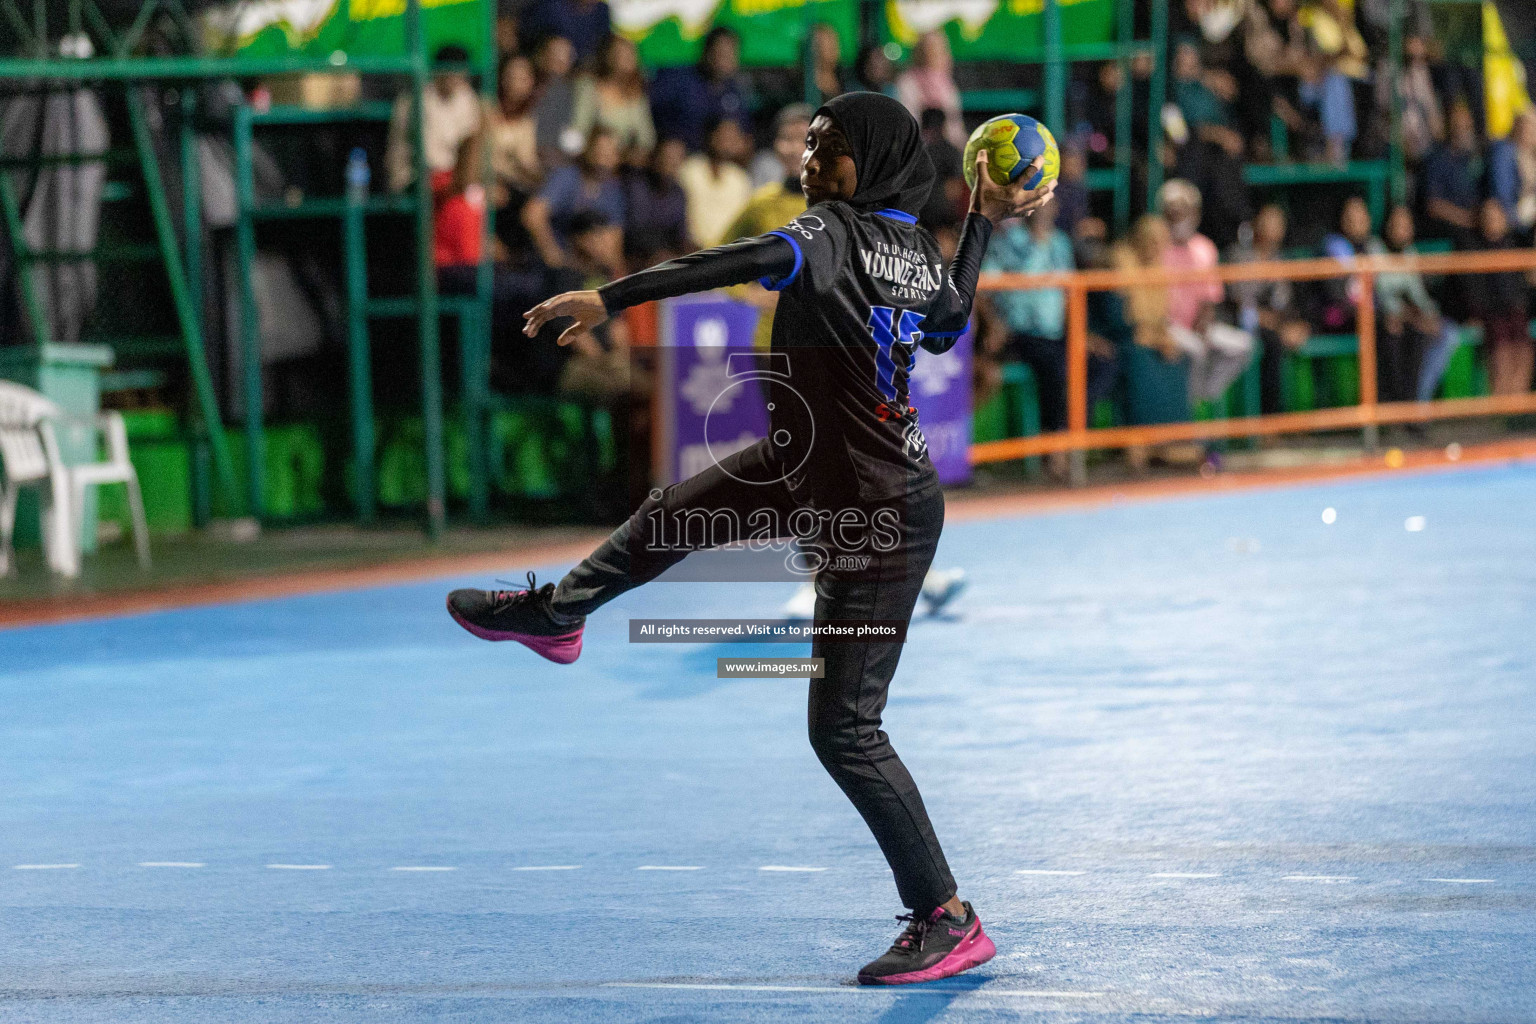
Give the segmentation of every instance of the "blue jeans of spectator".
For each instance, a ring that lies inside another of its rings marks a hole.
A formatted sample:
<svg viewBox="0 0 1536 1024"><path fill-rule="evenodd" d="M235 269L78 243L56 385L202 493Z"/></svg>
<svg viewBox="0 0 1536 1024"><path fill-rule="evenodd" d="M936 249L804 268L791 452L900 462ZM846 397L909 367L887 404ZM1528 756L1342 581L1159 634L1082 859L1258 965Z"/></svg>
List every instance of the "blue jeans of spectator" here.
<svg viewBox="0 0 1536 1024"><path fill-rule="evenodd" d="M1433 399L1449 363L1459 344L1459 331L1456 325L1447 319L1442 319L1439 334L1425 346L1419 368L1415 396L1418 401L1429 401Z"/></svg>

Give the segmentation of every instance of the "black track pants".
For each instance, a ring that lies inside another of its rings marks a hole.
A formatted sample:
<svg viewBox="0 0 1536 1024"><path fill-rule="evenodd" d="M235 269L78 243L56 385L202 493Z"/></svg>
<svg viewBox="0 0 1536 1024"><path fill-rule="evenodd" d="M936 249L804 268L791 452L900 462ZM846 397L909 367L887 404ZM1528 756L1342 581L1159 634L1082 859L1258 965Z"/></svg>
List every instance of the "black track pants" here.
<svg viewBox="0 0 1536 1024"><path fill-rule="evenodd" d="M915 783L880 727L889 687L901 656L901 642L815 641L811 655L825 659L825 678L810 682L808 721L811 744L822 763L866 821L890 865L903 905L923 915L955 895L956 887ZM554 608L564 614L587 614L626 591L655 578L692 550L738 539L718 525L734 517L743 522L755 511L770 510L784 521L804 507L779 479L766 442L760 442L651 497L592 554L559 582ZM834 559L816 574L816 620L910 620L943 525L943 495L935 481L905 498L857 510L866 517L882 511L882 543L866 543L857 550L871 558L856 569L836 559L839 548L828 538L825 548ZM684 538L676 534L658 551L656 522L696 524L697 530Z"/></svg>

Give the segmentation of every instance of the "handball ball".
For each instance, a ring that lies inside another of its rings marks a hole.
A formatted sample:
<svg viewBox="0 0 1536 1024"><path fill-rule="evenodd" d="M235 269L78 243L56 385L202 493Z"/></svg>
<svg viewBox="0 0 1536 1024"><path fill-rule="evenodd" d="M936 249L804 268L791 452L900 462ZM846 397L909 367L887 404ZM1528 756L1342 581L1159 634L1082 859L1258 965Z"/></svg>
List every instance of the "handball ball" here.
<svg viewBox="0 0 1536 1024"><path fill-rule="evenodd" d="M1058 178L1060 166L1059 148L1052 134L1043 124L1028 116L1020 114L1006 114L991 119L978 126L970 137L964 150L963 167L966 183L973 189L975 185L977 152L983 148L988 151L989 176L998 185L1005 186L1019 179L1035 158L1043 154L1045 158L1041 169L1023 183L1026 188L1033 189Z"/></svg>

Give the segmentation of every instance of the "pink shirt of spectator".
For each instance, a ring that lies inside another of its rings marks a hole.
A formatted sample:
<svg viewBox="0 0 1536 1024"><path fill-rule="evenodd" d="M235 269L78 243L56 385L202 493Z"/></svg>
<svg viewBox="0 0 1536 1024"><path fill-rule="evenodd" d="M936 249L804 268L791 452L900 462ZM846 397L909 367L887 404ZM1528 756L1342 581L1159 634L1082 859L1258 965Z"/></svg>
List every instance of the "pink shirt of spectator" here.
<svg viewBox="0 0 1536 1024"><path fill-rule="evenodd" d="M1187 329L1192 328L1203 304L1221 302L1224 293L1220 282L1215 280L1205 283L1191 283L1169 286L1169 320L1175 325ZM1207 269L1216 267L1219 261L1218 251L1214 243L1203 234L1197 233L1184 242L1171 242L1165 252L1165 267L1169 269Z"/></svg>

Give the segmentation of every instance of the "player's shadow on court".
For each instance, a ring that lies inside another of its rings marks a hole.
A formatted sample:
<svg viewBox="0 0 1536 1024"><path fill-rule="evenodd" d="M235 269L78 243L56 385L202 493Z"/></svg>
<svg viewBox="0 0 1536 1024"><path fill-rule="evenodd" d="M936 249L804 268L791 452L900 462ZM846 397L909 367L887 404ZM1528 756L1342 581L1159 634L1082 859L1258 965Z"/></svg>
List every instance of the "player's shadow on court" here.
<svg viewBox="0 0 1536 1024"><path fill-rule="evenodd" d="M926 985L915 985L901 991L894 1003L876 1020L875 1024L924 1024L945 1014L956 998L982 990L992 979L986 976L966 974Z"/></svg>

